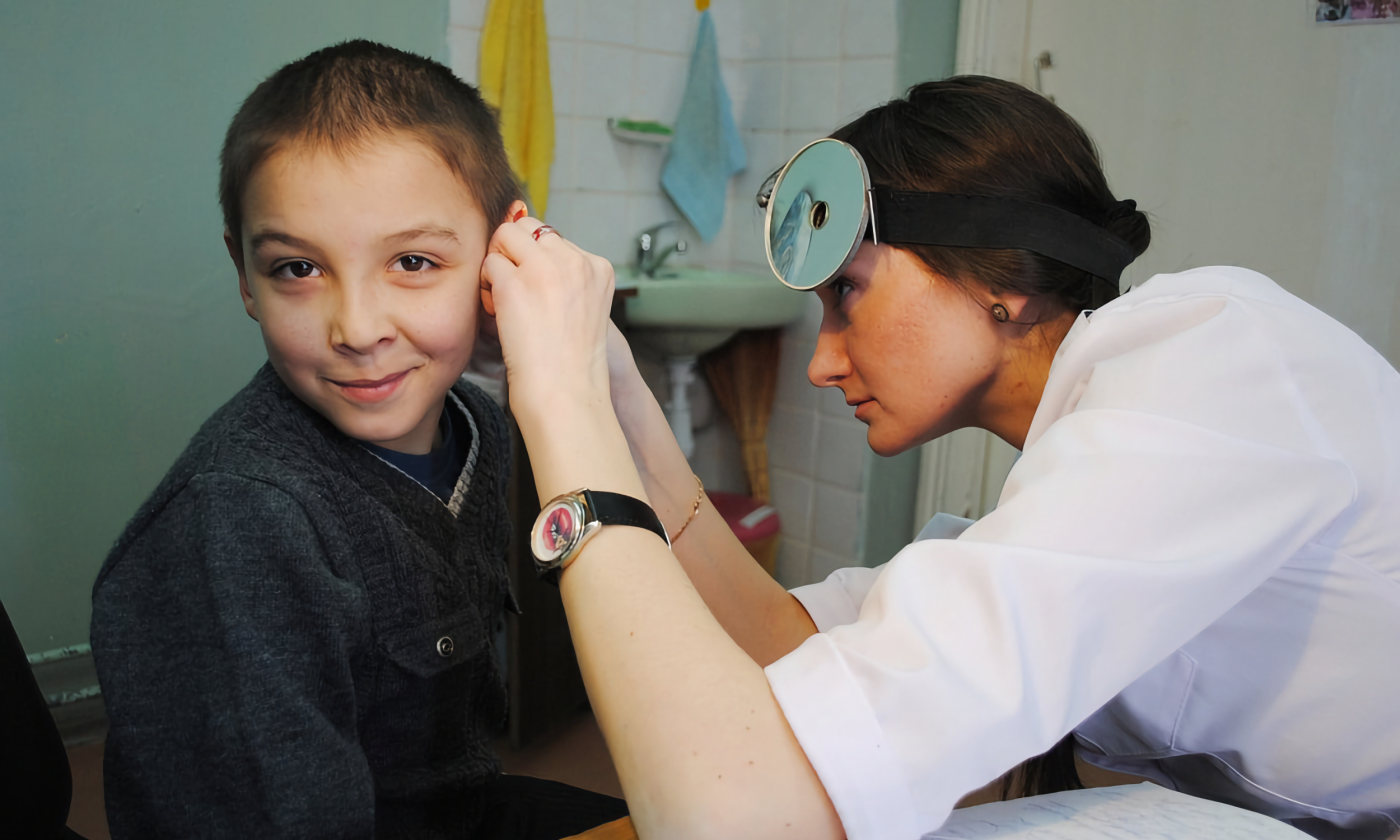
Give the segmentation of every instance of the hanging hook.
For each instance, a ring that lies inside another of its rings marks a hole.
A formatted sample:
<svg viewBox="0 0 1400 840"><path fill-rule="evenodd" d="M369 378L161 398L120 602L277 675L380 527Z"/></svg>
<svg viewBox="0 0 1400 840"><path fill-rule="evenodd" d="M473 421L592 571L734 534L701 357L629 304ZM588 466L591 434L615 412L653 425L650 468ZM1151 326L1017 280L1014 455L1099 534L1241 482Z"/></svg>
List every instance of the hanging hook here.
<svg viewBox="0 0 1400 840"><path fill-rule="evenodd" d="M1053 68L1053 58L1050 50L1044 50L1034 59L1035 79L1035 90L1045 96L1053 103L1055 100L1055 96L1046 94L1042 82L1042 70Z"/></svg>

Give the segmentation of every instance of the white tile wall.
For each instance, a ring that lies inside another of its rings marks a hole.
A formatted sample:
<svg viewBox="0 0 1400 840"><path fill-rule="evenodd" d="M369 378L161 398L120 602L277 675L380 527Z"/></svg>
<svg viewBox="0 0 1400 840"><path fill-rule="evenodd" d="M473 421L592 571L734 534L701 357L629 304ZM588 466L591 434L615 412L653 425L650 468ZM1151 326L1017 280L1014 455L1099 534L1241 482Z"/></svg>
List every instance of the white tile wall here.
<svg viewBox="0 0 1400 840"><path fill-rule="evenodd" d="M692 0L545 0L556 122L556 158L552 169L547 218L582 246L620 263L631 259L635 234L652 223L681 217L659 186L664 149L623 143L606 133L605 118L620 116L674 121L698 24ZM700 265L767 272L754 193L765 178L797 149L866 109L895 95L896 0L714 0L712 6L723 73L750 166L731 181L725 227L707 244L685 225L680 232L691 246L685 260ZM784 333L776 402L769 433L772 497L782 519L784 537L778 563L778 579L789 587L821 579L835 569L860 562L858 539L867 446L864 427L854 420L839 391L818 391L806 381L806 367L815 345L821 310L814 296L806 317ZM697 433L696 471L715 489L742 490L742 472L732 431L722 419ZM454 70L467 81L477 81L478 43L489 0L451 0L448 43Z"/></svg>

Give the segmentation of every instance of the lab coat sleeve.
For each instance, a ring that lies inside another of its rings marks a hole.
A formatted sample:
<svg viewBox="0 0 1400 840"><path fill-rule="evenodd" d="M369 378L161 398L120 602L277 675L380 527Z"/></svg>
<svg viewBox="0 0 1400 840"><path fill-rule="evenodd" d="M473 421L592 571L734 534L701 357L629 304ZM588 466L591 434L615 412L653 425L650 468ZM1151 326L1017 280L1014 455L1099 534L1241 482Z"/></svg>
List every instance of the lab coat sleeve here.
<svg viewBox="0 0 1400 840"><path fill-rule="evenodd" d="M865 599L888 563L871 568L857 567L840 569L834 572L824 581L793 589L791 593L804 607L821 633L838 626L856 622ZM915 542L931 539L954 539L972 525L974 520L943 513L934 515L915 537Z"/></svg>
<svg viewBox="0 0 1400 840"><path fill-rule="evenodd" d="M766 669L774 694L853 840L913 838L940 825L958 798L1047 747L1240 600L1307 542L1326 539L1329 527L1354 498L1354 481L1347 466L1317 453L1267 444L1157 414L1095 407L1071 413L1052 425L1014 468L999 508L954 540L931 540L907 546L872 583L854 622L829 627ZM827 592L818 625L851 612Z"/></svg>

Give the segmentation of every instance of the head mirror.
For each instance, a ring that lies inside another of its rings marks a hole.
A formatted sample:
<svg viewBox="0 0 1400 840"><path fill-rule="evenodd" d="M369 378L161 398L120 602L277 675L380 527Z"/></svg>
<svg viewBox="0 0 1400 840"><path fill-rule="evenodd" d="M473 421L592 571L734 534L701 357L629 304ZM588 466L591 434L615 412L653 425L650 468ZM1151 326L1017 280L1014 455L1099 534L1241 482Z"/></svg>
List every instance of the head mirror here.
<svg viewBox="0 0 1400 840"><path fill-rule="evenodd" d="M865 234L869 220L870 182L865 164L854 148L841 141L827 138L813 142L798 152L777 175L770 189L766 186L759 196L760 205L766 200L765 243L769 264L781 282L794 289L811 290L826 285L840 275L851 262Z"/></svg>

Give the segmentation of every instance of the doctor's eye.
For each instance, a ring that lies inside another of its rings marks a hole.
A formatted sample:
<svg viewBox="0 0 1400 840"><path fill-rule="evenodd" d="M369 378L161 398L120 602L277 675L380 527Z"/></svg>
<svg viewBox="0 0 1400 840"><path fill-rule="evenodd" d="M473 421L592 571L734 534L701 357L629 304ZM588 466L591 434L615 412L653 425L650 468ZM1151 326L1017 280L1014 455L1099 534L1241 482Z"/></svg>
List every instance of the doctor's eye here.
<svg viewBox="0 0 1400 840"><path fill-rule="evenodd" d="M276 278L289 279L301 279L313 276L320 272L315 265L305 260L292 260L273 267L272 276Z"/></svg>
<svg viewBox="0 0 1400 840"><path fill-rule="evenodd" d="M409 272L418 272L430 267L437 265L430 260L420 255L409 254L397 259L394 264L398 270Z"/></svg>

